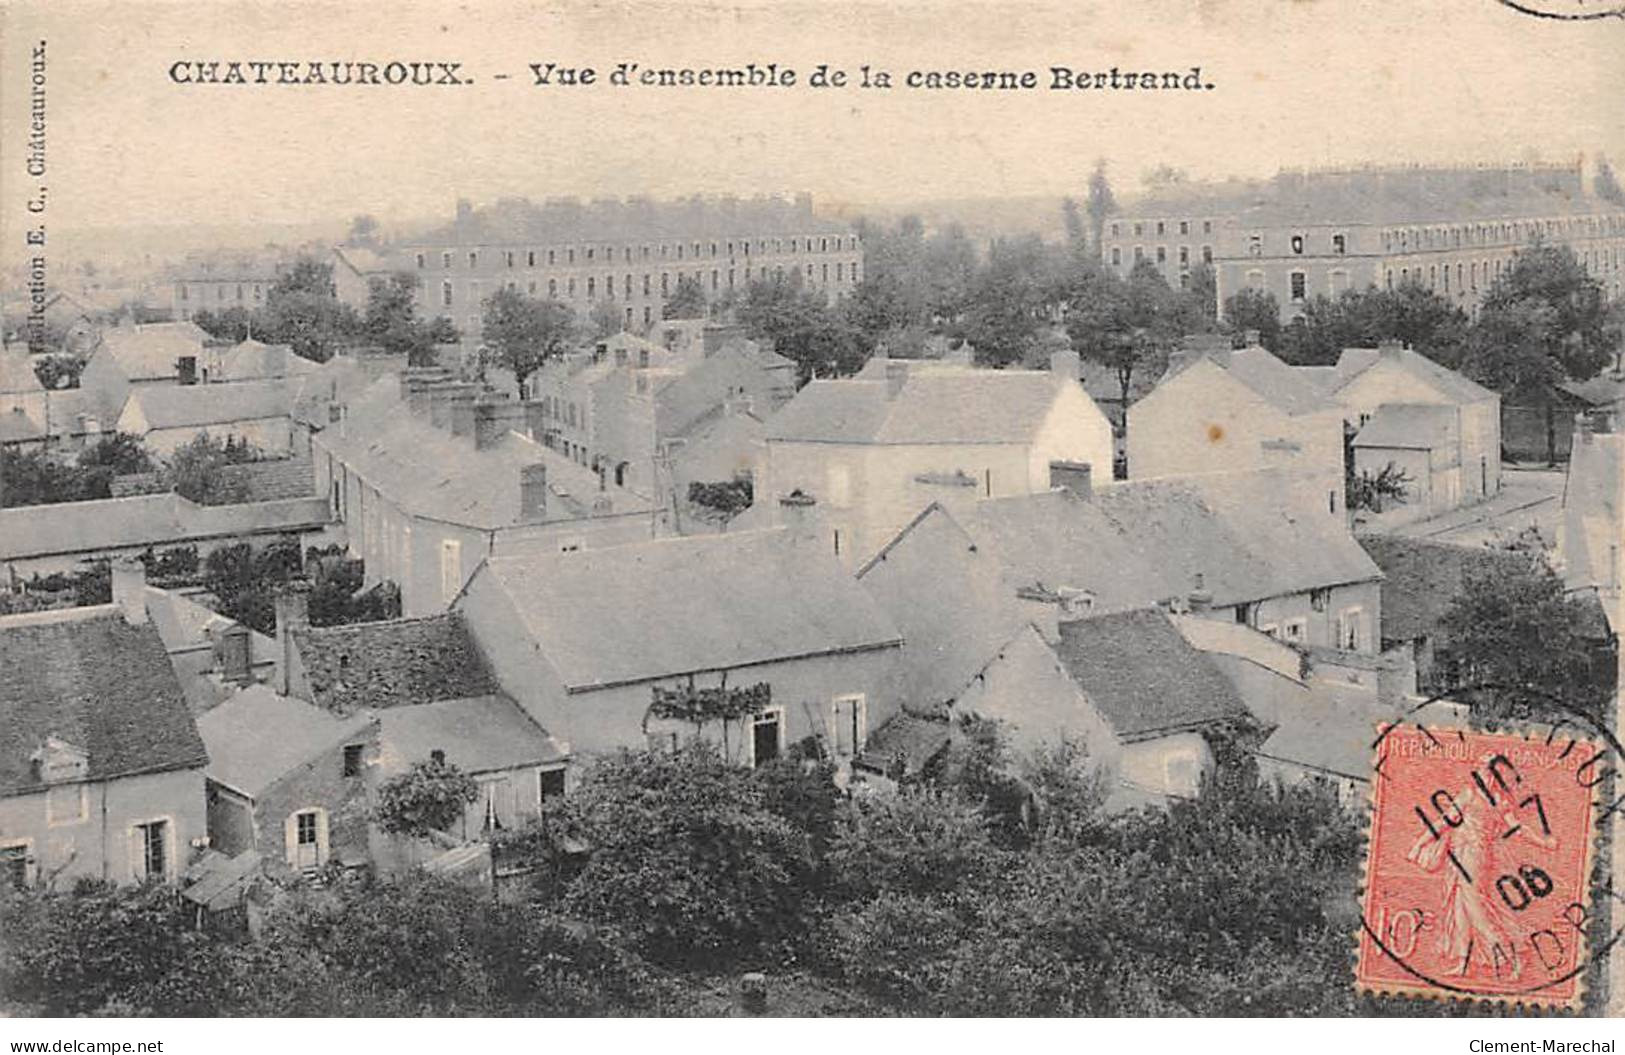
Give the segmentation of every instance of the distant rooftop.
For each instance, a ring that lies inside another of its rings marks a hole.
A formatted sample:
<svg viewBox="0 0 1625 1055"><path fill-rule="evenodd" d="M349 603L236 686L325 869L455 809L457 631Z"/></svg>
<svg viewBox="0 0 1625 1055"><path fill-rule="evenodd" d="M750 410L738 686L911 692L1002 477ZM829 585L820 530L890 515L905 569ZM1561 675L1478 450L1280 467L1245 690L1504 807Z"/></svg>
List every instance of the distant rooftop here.
<svg viewBox="0 0 1625 1055"><path fill-rule="evenodd" d="M746 236L851 235L848 225L813 214L810 196L792 201L775 197L740 198L698 196L674 201L657 201L645 198L594 200L588 204L573 198L548 199L539 204L525 198L505 198L476 210L461 202L459 216L452 222L408 240L407 244L421 246L590 243L697 238L740 238Z"/></svg>

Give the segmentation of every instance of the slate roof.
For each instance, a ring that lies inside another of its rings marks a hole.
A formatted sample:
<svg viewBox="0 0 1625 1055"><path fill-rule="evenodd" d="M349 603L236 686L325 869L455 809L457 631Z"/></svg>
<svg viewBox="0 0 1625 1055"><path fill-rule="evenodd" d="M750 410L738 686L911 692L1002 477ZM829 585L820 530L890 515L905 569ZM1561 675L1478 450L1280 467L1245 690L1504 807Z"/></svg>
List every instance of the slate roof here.
<svg viewBox="0 0 1625 1055"><path fill-rule="evenodd" d="M1052 591L1064 588L1086 590L1094 596L1096 611L1145 607L1189 591L1189 583L1169 578L1160 564L1147 558L1140 541L1113 520L1106 505L1062 491L979 501L957 516L978 546L997 556L1020 585L1041 587Z"/></svg>
<svg viewBox="0 0 1625 1055"><path fill-rule="evenodd" d="M1215 607L1222 607L1343 584L1378 580L1381 573L1337 517L1326 513L1295 475L1281 469L1123 482L1096 488L1092 500L1153 565L1182 593L1190 592L1199 573Z"/></svg>
<svg viewBox="0 0 1625 1055"><path fill-rule="evenodd" d="M296 628L291 630L315 705L342 713L426 703L439 700L486 695L499 689L459 614L445 613L432 616L321 628Z"/></svg>
<svg viewBox="0 0 1625 1055"><path fill-rule="evenodd" d="M208 338L207 333L190 321L110 328L103 330L101 344L95 355L110 355L129 380L168 378L176 376L178 359L185 356L200 356L203 345Z"/></svg>
<svg viewBox="0 0 1625 1055"><path fill-rule="evenodd" d="M949 746L951 737L947 720L899 713L891 718L872 733L854 762L884 775L899 758L903 763L903 776L917 775Z"/></svg>
<svg viewBox="0 0 1625 1055"><path fill-rule="evenodd" d="M1336 393L1380 362L1392 363L1437 389L1443 398L1455 403L1474 403L1498 398L1495 393L1460 374L1412 350L1403 348L1348 348L1341 352L1336 368L1337 379L1331 393Z"/></svg>
<svg viewBox="0 0 1625 1055"><path fill-rule="evenodd" d="M411 245L548 245L676 238L735 238L766 235L851 234L848 225L820 217L790 201L778 198L722 199L698 197L671 201L640 199L581 202L575 199L551 200L537 204L522 198L507 198L473 211L469 216L406 241Z"/></svg>
<svg viewBox="0 0 1625 1055"><path fill-rule="evenodd" d="M1625 375L1605 373L1583 382L1561 382L1557 387L1593 406L1607 406L1625 400Z"/></svg>
<svg viewBox="0 0 1625 1055"><path fill-rule="evenodd" d="M308 374L317 370L320 364L295 354L288 345L272 345L250 338L225 351L221 357L218 377L211 375L211 382L236 382L285 378L291 376Z"/></svg>
<svg viewBox="0 0 1625 1055"><path fill-rule="evenodd" d="M244 502L268 502L309 497L315 494L315 480L313 464L309 458L267 459L222 467L220 473L223 479L241 481L245 488Z"/></svg>
<svg viewBox="0 0 1625 1055"><path fill-rule="evenodd" d="M886 380L830 380L810 382L768 422L768 440L905 445L920 444L1019 444L1031 441L1054 406L1061 382L1049 371L1001 371L937 366L933 369L911 369L898 394L889 398Z"/></svg>
<svg viewBox="0 0 1625 1055"><path fill-rule="evenodd" d="M386 779L408 769L413 764L428 759L434 750L443 751L448 762L471 774L558 763L568 758L562 746L506 695L492 694L388 709L379 713L380 735L379 775Z"/></svg>
<svg viewBox="0 0 1625 1055"><path fill-rule="evenodd" d="M1355 447L1398 449L1433 450L1447 447L1454 442L1456 430L1456 409L1450 405L1404 404L1382 404L1360 430L1352 442Z"/></svg>
<svg viewBox="0 0 1625 1055"><path fill-rule="evenodd" d="M97 418L99 426L104 430L111 430L116 422L99 418L102 408L94 395L84 388L48 390L46 404L49 429L53 436L74 436L82 433L83 427L80 417Z"/></svg>
<svg viewBox="0 0 1625 1055"><path fill-rule="evenodd" d="M0 394L12 394L42 392L44 388L33 368L32 361L24 346L18 346L15 351L9 348L0 352Z"/></svg>
<svg viewBox="0 0 1625 1055"><path fill-rule="evenodd" d="M1469 574L1511 574L1527 567L1527 558L1510 552L1388 535L1362 535L1358 542L1382 570L1381 601L1381 637L1383 641L1410 641L1423 636L1437 636L1440 619L1463 590Z"/></svg>
<svg viewBox="0 0 1625 1055"><path fill-rule="evenodd" d="M40 441L46 438L47 430L19 407L15 407L8 412L0 412L0 444L20 443Z"/></svg>
<svg viewBox="0 0 1625 1055"><path fill-rule="evenodd" d="M1165 614L1155 609L1143 609L1063 623L1054 650L1071 678L1091 701L1121 739L1129 741L1210 725L1246 716L1247 711L1228 679L1186 640Z"/></svg>
<svg viewBox="0 0 1625 1055"><path fill-rule="evenodd" d="M12 794L41 789L29 757L52 735L89 752L88 778L100 781L138 774L204 766L208 757L156 628L129 625L113 605L0 618L0 757L0 793Z"/></svg>
<svg viewBox="0 0 1625 1055"><path fill-rule="evenodd" d="M517 610L527 632L570 690L583 690L795 658L894 646L900 635L885 614L832 557L808 549L784 529L677 538L576 552L497 557L487 561L477 576L489 576Z"/></svg>
<svg viewBox="0 0 1625 1055"><path fill-rule="evenodd" d="M285 380L270 380L201 385L143 386L132 391L121 419L130 414L133 406L138 406L150 429L201 427L288 416L292 403L292 390Z"/></svg>
<svg viewBox="0 0 1625 1055"><path fill-rule="evenodd" d="M409 410L400 398L398 380L381 377L350 408L346 429L325 428L320 442L363 479L409 513L485 530L515 526L521 523L520 469L538 463L547 465L548 502L545 522L580 519L598 514L594 504L607 497L611 514L649 511L652 501L632 491L616 488L601 493L597 474L555 451L511 432L488 448L476 449L472 436L456 436Z"/></svg>
<svg viewBox="0 0 1625 1055"><path fill-rule="evenodd" d="M1288 720L1279 725L1254 752L1261 756L1316 771L1368 783L1372 778L1376 755L1376 743L1383 727L1394 722L1401 711L1354 698L1350 693L1339 699L1325 691L1308 693Z"/></svg>
<svg viewBox="0 0 1625 1055"><path fill-rule="evenodd" d="M255 799L298 767L347 740L361 736L374 719L366 714L340 716L297 699L280 695L265 685L254 685L245 688L197 718L197 729L210 754L207 776Z"/></svg>
<svg viewBox="0 0 1625 1055"><path fill-rule="evenodd" d="M326 524L331 516L326 501L320 497L220 506L201 506L172 493L164 493L87 501L0 509L0 559L18 560L68 554L91 554L137 547L178 545L203 539L305 531Z"/></svg>
<svg viewBox="0 0 1625 1055"><path fill-rule="evenodd" d="M1322 391L1311 378L1261 347L1255 346L1212 355L1196 355L1181 364L1173 364L1167 377L1174 377L1204 361L1224 370L1258 396L1286 414L1293 416L1318 412L1331 407Z"/></svg>

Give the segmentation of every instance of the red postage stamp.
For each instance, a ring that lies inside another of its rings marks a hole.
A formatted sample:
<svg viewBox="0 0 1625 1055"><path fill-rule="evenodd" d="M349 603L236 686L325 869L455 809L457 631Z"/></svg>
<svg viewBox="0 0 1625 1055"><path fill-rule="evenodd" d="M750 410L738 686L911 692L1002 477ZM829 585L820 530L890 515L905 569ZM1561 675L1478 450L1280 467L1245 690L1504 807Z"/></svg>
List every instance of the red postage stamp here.
<svg viewBox="0 0 1625 1055"><path fill-rule="evenodd" d="M1378 746L1355 984L1368 991L1517 1002L1548 1007L1575 1007L1582 997L1590 907L1594 796L1600 752L1596 744L1563 736L1544 741L1510 734L1398 725L1384 734Z"/></svg>

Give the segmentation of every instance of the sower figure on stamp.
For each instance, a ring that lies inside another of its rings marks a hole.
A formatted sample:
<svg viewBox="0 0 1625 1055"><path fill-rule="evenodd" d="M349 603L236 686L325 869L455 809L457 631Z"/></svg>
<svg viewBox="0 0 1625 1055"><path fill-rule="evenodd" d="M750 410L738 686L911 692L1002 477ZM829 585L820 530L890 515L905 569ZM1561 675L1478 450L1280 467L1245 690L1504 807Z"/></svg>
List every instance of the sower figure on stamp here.
<svg viewBox="0 0 1625 1055"><path fill-rule="evenodd" d="M1442 958L1453 964L1450 975L1467 975L1475 948L1490 961L1493 970L1497 969L1496 950L1501 950L1509 962L1511 980L1521 977L1522 959L1516 948L1519 931L1497 888L1497 878L1511 870L1500 865L1498 849L1514 833L1545 849L1557 849L1557 838L1520 823L1512 811L1495 805L1481 789L1468 784L1446 805L1457 814L1436 830L1423 830L1405 856L1428 873L1440 873L1446 886L1441 913L1442 923L1438 946ZM1494 755L1481 761L1493 764Z"/></svg>

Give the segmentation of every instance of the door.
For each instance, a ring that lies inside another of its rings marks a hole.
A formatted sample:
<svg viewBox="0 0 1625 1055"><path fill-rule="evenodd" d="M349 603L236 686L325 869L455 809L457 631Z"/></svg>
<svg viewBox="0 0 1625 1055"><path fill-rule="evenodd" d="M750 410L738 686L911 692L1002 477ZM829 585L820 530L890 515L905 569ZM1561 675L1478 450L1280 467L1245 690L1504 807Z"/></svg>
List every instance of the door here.
<svg viewBox="0 0 1625 1055"><path fill-rule="evenodd" d="M866 738L865 696L855 694L835 698L833 705L833 725L835 754L840 757L851 757L863 748Z"/></svg>
<svg viewBox="0 0 1625 1055"><path fill-rule="evenodd" d="M313 811L307 811L297 815L293 866L300 870L314 869L321 864L318 818L318 814Z"/></svg>

